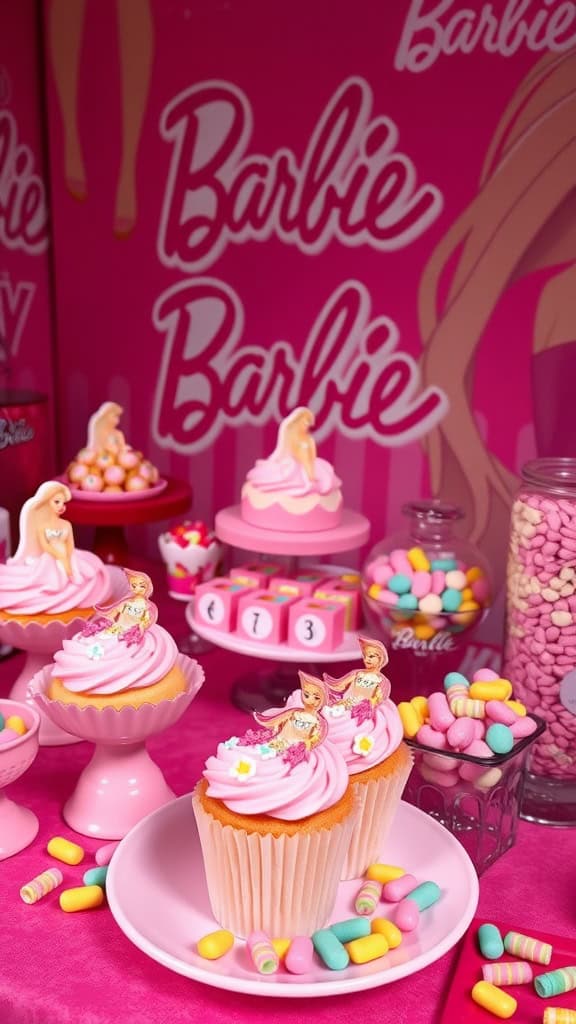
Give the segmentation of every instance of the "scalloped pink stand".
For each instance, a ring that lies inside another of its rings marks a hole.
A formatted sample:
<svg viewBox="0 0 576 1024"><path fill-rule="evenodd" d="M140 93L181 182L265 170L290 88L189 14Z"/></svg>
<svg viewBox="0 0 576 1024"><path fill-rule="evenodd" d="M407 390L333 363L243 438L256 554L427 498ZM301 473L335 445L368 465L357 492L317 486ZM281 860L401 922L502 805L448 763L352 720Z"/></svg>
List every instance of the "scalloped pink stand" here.
<svg viewBox="0 0 576 1024"><path fill-rule="evenodd" d="M236 547L259 554L289 556L289 571L296 571L298 557L316 556L340 553L357 549L368 541L370 532L370 522L364 515L344 509L341 525L333 529L310 532L291 532L260 529L242 520L240 504L220 510L215 517L215 532L219 539ZM232 702L241 709L250 712L281 705L295 686L295 673L283 663L280 657L275 669L239 678L232 687ZM302 664L301 668L314 673L316 666Z"/></svg>
<svg viewBox="0 0 576 1024"><path fill-rule="evenodd" d="M0 710L6 719L12 715L18 715L23 719L28 727L28 732L22 736L5 745L0 746L0 805L0 861L12 856L24 849L33 841L39 831L39 822L37 817L31 810L16 803L5 795L3 788L18 778L30 767L38 751L38 735L40 727L40 715L36 709L25 704L2 698L0 702Z"/></svg>

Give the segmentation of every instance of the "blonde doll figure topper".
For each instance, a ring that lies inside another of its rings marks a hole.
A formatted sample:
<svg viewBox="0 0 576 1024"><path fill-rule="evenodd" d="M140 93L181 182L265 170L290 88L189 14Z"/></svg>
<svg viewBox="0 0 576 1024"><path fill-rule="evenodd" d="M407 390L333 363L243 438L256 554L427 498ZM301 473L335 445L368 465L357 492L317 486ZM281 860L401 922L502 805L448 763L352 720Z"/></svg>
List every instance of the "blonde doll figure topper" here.
<svg viewBox="0 0 576 1024"><path fill-rule="evenodd" d="M307 751L323 741L327 734L327 724L321 714L321 710L328 703L328 692L324 682L299 670L302 706L279 710L274 708L261 713L255 712L254 717L258 724L273 732L275 736L267 743L270 747L279 751L285 751L293 745L304 744Z"/></svg>
<svg viewBox="0 0 576 1024"><path fill-rule="evenodd" d="M391 688L388 680L380 670L388 664L388 655L384 644L377 640L360 636L359 640L364 668L352 671L337 680L325 675L324 680L329 688L332 706L338 704L350 709L364 701L368 700L373 708L377 706L389 697Z"/></svg>
<svg viewBox="0 0 576 1024"><path fill-rule="evenodd" d="M116 635L118 639L129 644L139 642L147 629L157 621L158 613L157 607L150 599L153 589L152 581L146 573L123 569L127 580L128 591L124 596L109 606L97 606L97 614L86 626L82 632L85 637L99 634Z"/></svg>
<svg viewBox="0 0 576 1024"><path fill-rule="evenodd" d="M118 404L111 401L105 401L90 418L88 423L87 444L88 449L101 452L117 453L127 447L123 432L117 427L124 409Z"/></svg>
<svg viewBox="0 0 576 1024"><path fill-rule="evenodd" d="M299 496L310 493L327 494L340 486L341 482L336 476L330 462L317 456L316 443L310 431L315 421L315 414L308 407L297 407L280 423L275 450L265 459L258 459L254 467L247 475L247 481L263 490L285 489Z"/></svg>
<svg viewBox="0 0 576 1024"><path fill-rule="evenodd" d="M23 504L20 514L19 525L20 538L18 547L10 562L16 564L21 563L32 564L45 555L55 562L58 571L71 580L74 576L74 538L71 524L62 518L66 508L66 503L71 500L71 492L65 484L57 481L47 481L40 485L36 493Z"/></svg>

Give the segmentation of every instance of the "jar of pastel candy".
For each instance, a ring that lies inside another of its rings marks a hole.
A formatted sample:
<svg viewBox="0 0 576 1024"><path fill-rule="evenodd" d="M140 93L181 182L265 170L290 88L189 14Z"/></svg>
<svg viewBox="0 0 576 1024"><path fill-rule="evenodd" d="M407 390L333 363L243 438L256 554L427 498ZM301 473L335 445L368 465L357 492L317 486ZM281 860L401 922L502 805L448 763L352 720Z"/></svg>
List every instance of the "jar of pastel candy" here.
<svg viewBox="0 0 576 1024"><path fill-rule="evenodd" d="M506 638L504 672L512 682L517 696L546 722L546 730L536 743L522 803L522 816L533 821L563 826L576 825L576 458L546 458L531 461L523 467L521 485L512 509L507 578Z"/></svg>
<svg viewBox="0 0 576 1024"><path fill-rule="evenodd" d="M363 600L367 618L374 629L379 631L389 648L391 667L408 695L429 693L433 688L434 680L459 664L465 642L484 616L490 604L492 590L489 570L483 556L472 544L455 535L455 527L464 514L457 506L434 499L411 502L402 508L407 520L407 529L377 544L369 555L362 573Z"/></svg>

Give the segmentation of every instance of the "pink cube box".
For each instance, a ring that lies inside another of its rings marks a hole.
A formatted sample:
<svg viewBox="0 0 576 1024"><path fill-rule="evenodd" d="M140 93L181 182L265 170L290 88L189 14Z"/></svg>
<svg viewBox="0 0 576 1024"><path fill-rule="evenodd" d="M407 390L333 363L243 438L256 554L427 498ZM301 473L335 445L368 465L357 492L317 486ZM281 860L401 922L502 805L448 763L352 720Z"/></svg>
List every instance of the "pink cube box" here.
<svg viewBox="0 0 576 1024"><path fill-rule="evenodd" d="M311 650L328 652L340 647L344 639L345 613L345 604L313 597L301 599L289 609L288 642L290 646L301 647Z"/></svg>
<svg viewBox="0 0 576 1024"><path fill-rule="evenodd" d="M270 562L253 562L236 567L230 570L230 577L245 586L261 589L267 589L271 579L284 571L284 567L278 563Z"/></svg>
<svg viewBox="0 0 576 1024"><path fill-rule="evenodd" d="M345 609L345 630L356 630L360 628L362 620L362 611L361 594L359 588L353 584L344 582L339 578L326 581L314 591L314 597L321 599L343 604Z"/></svg>
<svg viewBox="0 0 576 1024"><path fill-rule="evenodd" d="M212 627L227 632L233 632L236 626L238 606L241 597L246 594L247 588L236 580L229 577L214 577L213 579L196 587L194 601L194 618L203 625Z"/></svg>
<svg viewBox="0 0 576 1024"><path fill-rule="evenodd" d="M244 593L240 599L237 618L237 633L251 640L272 644L280 644L286 640L288 629L288 616L290 606L297 602L298 598L287 595L271 593L268 589L255 590L250 589L248 593Z"/></svg>
<svg viewBox="0 0 576 1024"><path fill-rule="evenodd" d="M284 575L277 576L270 580L269 588L271 592L276 593L286 594L290 596L305 597L311 597L314 593L317 587L326 583L327 579L326 573L315 570L303 570L290 576Z"/></svg>

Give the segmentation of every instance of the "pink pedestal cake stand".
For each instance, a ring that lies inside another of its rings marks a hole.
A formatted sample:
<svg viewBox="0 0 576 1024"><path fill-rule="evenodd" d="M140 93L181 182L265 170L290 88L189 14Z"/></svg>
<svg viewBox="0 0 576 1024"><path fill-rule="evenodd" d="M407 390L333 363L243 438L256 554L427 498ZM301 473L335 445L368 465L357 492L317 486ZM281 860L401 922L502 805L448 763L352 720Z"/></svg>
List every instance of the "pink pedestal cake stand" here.
<svg viewBox="0 0 576 1024"><path fill-rule="evenodd" d="M215 517L215 533L220 540L233 546L260 555L279 555L289 558L288 569L292 572L296 570L298 559L304 557L338 554L359 548L369 540L370 524L366 517L350 510L344 510L341 524L334 529L310 532L294 532L266 530L254 526L242 520L240 504L220 510ZM257 652L244 646L244 652L278 662L274 670L239 678L233 687L232 700L238 707L249 712L283 704L287 697L297 686L296 667L285 661L286 645L268 645ZM318 657L318 661L354 661L360 653L348 642L329 657ZM300 668L317 675L316 664L305 664L298 658ZM215 631L211 630L209 640L222 646L228 646L227 640L221 644ZM193 617L190 624L197 630ZM306 657L303 649L300 657Z"/></svg>
<svg viewBox="0 0 576 1024"><path fill-rule="evenodd" d="M0 711L6 720L13 715L24 719L28 732L0 746L0 861L12 856L28 846L35 838L39 829L39 821L35 814L29 809L14 802L3 793L3 789L17 779L30 767L38 751L38 737L40 726L40 716L36 709L25 704L4 698L0 702Z"/></svg>

